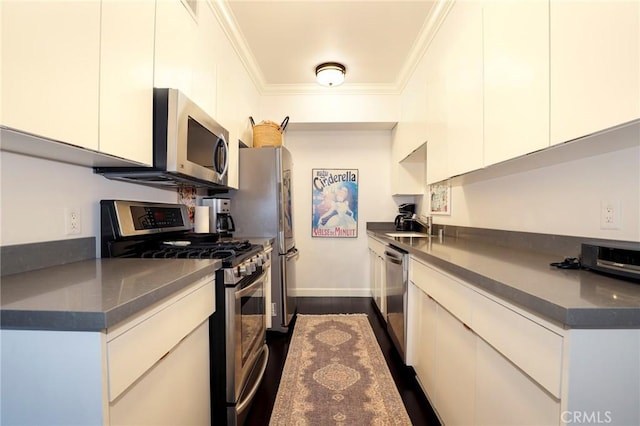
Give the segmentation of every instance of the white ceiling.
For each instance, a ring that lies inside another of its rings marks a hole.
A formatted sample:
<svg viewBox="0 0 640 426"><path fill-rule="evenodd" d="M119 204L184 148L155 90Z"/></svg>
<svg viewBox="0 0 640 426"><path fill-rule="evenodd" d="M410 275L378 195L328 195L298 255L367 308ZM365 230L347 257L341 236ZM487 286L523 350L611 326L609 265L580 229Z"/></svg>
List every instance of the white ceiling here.
<svg viewBox="0 0 640 426"><path fill-rule="evenodd" d="M363 92L400 92L426 45L426 34L429 30L436 8L437 0L394 0L390 1L370 0L290 0L286 1L266 0L219 0L216 5L222 12L225 27L242 59L262 93L301 93L328 90L355 90ZM345 83L340 87L326 88L315 83L315 67L322 62L341 62L347 67Z"/></svg>

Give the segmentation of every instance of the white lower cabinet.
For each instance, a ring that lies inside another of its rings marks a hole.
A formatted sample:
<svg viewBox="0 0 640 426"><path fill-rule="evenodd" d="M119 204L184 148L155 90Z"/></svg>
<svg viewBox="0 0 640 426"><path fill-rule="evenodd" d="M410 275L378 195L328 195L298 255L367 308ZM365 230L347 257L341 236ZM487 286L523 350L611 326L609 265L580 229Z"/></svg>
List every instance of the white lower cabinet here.
<svg viewBox="0 0 640 426"><path fill-rule="evenodd" d="M1 388L11 392L3 392L0 401L0 425L195 425L210 426L209 341L208 319L215 307L214 280L212 275L195 282L173 296L106 330L96 331L1 330Z"/></svg>
<svg viewBox="0 0 640 426"><path fill-rule="evenodd" d="M560 415L560 403L538 384L526 375L522 371L483 340L477 337L476 344L475 419L470 424L491 426L532 425L551 425L559 423Z"/></svg>
<svg viewBox="0 0 640 426"><path fill-rule="evenodd" d="M475 375L475 348L476 336L472 331L444 308L438 304L436 316L435 367L436 372L434 404L441 418L446 425L470 425L474 423Z"/></svg>
<svg viewBox="0 0 640 426"><path fill-rule="evenodd" d="M436 323L437 305L435 301L420 290L413 283L409 283L409 316L407 321L408 335L407 363L412 364L415 370L418 380L429 399L433 401L435 395L434 391L436 386L436 367L435 363Z"/></svg>
<svg viewBox="0 0 640 426"><path fill-rule="evenodd" d="M132 386L110 404L110 425L206 425L210 424L209 361L209 332L208 323L204 322L183 340L145 374Z"/></svg>
<svg viewBox="0 0 640 426"><path fill-rule="evenodd" d="M410 264L409 323L408 362L413 366L420 384L442 422L447 425L544 425L560 423L560 399L531 377L529 371L537 377L548 378L539 371L551 371L559 381L562 356L562 337L515 312L501 310L506 308L444 272L412 258ZM551 366L545 370L539 368L537 360ZM548 363L550 353L558 356ZM492 315L496 315L496 323L491 322ZM494 344L502 348L502 352L494 348ZM528 359L522 356L523 350L528 354ZM474 327L478 318L479 330ZM488 330L488 326L495 326L495 330ZM500 321L509 323L501 326ZM512 359L502 353L512 355Z"/></svg>
<svg viewBox="0 0 640 426"><path fill-rule="evenodd" d="M407 363L414 367L418 381L444 425L547 425L592 424L628 425L640 423L640 329L565 329L424 262L412 257L410 261L409 278Z"/></svg>
<svg viewBox="0 0 640 426"><path fill-rule="evenodd" d="M370 257L370 288L372 297L374 300L378 309L384 318L386 318L386 271L384 257L384 244L375 238L369 237L368 241Z"/></svg>

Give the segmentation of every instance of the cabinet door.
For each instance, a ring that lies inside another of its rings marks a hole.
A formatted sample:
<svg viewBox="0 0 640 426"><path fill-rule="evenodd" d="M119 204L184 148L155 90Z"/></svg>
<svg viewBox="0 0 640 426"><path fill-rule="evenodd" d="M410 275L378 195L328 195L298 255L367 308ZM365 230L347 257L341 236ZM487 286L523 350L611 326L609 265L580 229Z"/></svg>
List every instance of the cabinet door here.
<svg viewBox="0 0 640 426"><path fill-rule="evenodd" d="M217 57L219 53L216 44L217 39L225 37L210 7L208 7L204 1L199 4L196 34L192 81L192 100L198 104L202 109L215 119L217 103L216 94L216 87Z"/></svg>
<svg viewBox="0 0 640 426"><path fill-rule="evenodd" d="M385 259L379 255L377 258L377 274L379 278L378 286L379 290L376 296L376 302L384 318L386 318L387 311L386 298L387 289L386 280L386 266Z"/></svg>
<svg viewBox="0 0 640 426"><path fill-rule="evenodd" d="M193 99L193 68L196 60L195 56L197 33L196 19L181 0L163 0L157 2L155 37L154 80L154 86L164 88L175 88L181 90L188 98Z"/></svg>
<svg viewBox="0 0 640 426"><path fill-rule="evenodd" d="M1 29L2 49L2 125L44 137L98 151L98 117L100 45L100 0L73 1L3 1Z"/></svg>
<svg viewBox="0 0 640 426"><path fill-rule="evenodd" d="M481 168L483 164L483 96L482 17L482 2L455 2L440 31L446 48L444 56L442 57L445 89L444 106L446 117L446 140L448 152L448 168L449 176L454 176Z"/></svg>
<svg viewBox="0 0 640 426"><path fill-rule="evenodd" d="M549 1L528 1L510 2L489 0L484 3L483 11L484 69L484 165L486 166L548 147L549 141Z"/></svg>
<svg viewBox="0 0 640 426"><path fill-rule="evenodd" d="M436 377L437 373L435 357L436 355L436 320L437 306L436 302L423 292L417 289L416 294L418 294L416 306L418 319L417 336L415 346L417 355L415 357L414 368L419 381L426 395L433 401L436 393Z"/></svg>
<svg viewBox="0 0 640 426"><path fill-rule="evenodd" d="M426 80L427 58L423 57L417 65L411 77L407 83L402 93L400 100L400 122L405 128L400 141L399 159L402 160L426 142L427 138L426 130L427 102L427 84Z"/></svg>
<svg viewBox="0 0 640 426"><path fill-rule="evenodd" d="M205 321L168 353L132 386L117 399L110 404L110 424L115 425L196 425L205 426L211 424L209 366L209 334L208 321Z"/></svg>
<svg viewBox="0 0 640 426"><path fill-rule="evenodd" d="M445 425L473 425L474 417L475 375L475 353L476 337L474 333L438 304L436 315L436 323L437 331L435 349L435 385L436 391L434 400L436 409L441 417Z"/></svg>
<svg viewBox="0 0 640 426"><path fill-rule="evenodd" d="M379 278L377 275L378 268L377 267L377 256L373 250L369 249L370 277L370 289L371 295L375 302L378 293L380 292L378 287L379 283Z"/></svg>
<svg viewBox="0 0 640 426"><path fill-rule="evenodd" d="M444 64L443 58L447 49L442 33L437 33L431 43L425 55L426 61L426 82L427 88L426 111L427 149L426 168L426 183L431 184L444 180L450 176L448 164L448 154L446 136L446 124L447 120L445 107L446 95Z"/></svg>
<svg viewBox="0 0 640 426"><path fill-rule="evenodd" d="M550 17L551 144L560 143L639 118L640 114L640 1L579 1L551 0Z"/></svg>
<svg viewBox="0 0 640 426"><path fill-rule="evenodd" d="M427 136L427 162L426 179L428 184L438 182L453 176L481 168L483 164L483 99L482 15L482 2L455 2L426 53L426 69L427 99L425 107L427 118L426 124Z"/></svg>
<svg viewBox="0 0 640 426"><path fill-rule="evenodd" d="M495 426L502 425L548 425L559 424L560 416L560 402L546 392L526 375L484 341L478 337L477 347L475 396L476 417L472 424L479 425Z"/></svg>
<svg viewBox="0 0 640 426"><path fill-rule="evenodd" d="M426 148L424 145L412 152L409 156L402 158L404 154L398 150L403 148L398 145L406 132L401 131L406 123L398 123L392 134L391 177L391 186L393 195L422 195L424 191L425 172L426 160L425 161Z"/></svg>
<svg viewBox="0 0 640 426"><path fill-rule="evenodd" d="M152 141L153 117L153 90L155 7L155 1L103 1L102 10L100 85L100 117L99 150L103 152L149 165L153 163Z"/></svg>

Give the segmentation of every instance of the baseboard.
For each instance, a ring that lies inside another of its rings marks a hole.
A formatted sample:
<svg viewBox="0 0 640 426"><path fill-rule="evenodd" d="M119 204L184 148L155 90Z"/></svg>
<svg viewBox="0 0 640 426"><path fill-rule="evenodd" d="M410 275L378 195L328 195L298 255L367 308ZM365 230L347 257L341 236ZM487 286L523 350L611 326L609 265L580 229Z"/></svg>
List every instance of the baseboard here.
<svg viewBox="0 0 640 426"><path fill-rule="evenodd" d="M367 288L296 288L293 294L297 297L372 297L371 289Z"/></svg>

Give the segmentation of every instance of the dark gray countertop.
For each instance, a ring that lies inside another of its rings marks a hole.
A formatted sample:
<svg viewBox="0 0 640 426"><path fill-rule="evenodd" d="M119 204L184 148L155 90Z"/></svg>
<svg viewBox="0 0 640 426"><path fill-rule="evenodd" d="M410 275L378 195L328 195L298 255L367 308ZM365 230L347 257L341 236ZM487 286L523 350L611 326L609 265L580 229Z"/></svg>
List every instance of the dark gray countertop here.
<svg viewBox="0 0 640 426"><path fill-rule="evenodd" d="M640 328L640 284L612 278L586 270L566 270L550 267L549 263L563 261L559 256L448 236L441 243L437 237L427 238L393 238L385 235L386 231L378 229L369 229L367 233L407 251L418 259L422 259L467 282L566 328Z"/></svg>
<svg viewBox="0 0 640 426"><path fill-rule="evenodd" d="M87 331L100 331L112 326L178 291L201 278L213 273L222 266L220 260L172 259L91 259L2 277L0 288L0 328L7 329L70 330Z"/></svg>

